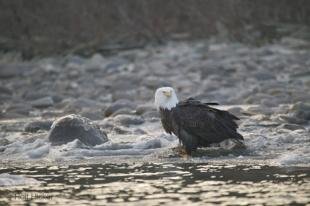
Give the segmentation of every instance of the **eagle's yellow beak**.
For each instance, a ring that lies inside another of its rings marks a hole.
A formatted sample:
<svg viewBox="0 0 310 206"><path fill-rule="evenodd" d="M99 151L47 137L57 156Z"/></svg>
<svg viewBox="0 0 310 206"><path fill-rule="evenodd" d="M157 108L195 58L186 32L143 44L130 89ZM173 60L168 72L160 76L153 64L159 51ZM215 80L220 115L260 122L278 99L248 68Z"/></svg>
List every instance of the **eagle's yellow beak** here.
<svg viewBox="0 0 310 206"><path fill-rule="evenodd" d="M163 94L167 97L171 97L172 93L171 91L163 91Z"/></svg>

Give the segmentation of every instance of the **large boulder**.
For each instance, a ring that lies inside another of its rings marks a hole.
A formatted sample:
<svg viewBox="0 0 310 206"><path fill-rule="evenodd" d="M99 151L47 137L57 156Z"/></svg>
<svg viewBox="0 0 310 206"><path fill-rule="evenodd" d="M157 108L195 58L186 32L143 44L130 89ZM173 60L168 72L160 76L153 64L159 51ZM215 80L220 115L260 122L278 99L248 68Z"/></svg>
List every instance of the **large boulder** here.
<svg viewBox="0 0 310 206"><path fill-rule="evenodd" d="M89 146L93 146L104 143L108 140L106 133L100 130L98 126L93 124L90 120L84 117L77 115L72 114L70 115L64 116L54 121L53 125L52 125L48 135L48 138L52 145L58 145L65 144L74 140L78 139L84 144Z"/></svg>

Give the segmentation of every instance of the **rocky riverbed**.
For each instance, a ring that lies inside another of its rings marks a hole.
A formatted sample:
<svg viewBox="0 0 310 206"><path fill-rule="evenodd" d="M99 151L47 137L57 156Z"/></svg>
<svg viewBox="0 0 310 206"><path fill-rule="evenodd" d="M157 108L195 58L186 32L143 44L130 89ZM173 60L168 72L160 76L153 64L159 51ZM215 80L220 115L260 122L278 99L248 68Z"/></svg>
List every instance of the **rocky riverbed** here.
<svg viewBox="0 0 310 206"><path fill-rule="evenodd" d="M95 54L89 58L75 56L39 58L28 61L22 61L15 56L6 55L0 58L0 157L2 172L18 173L13 168L28 168L33 164L42 167L58 164L70 165L74 164L115 163L133 164L146 162L161 163L178 163L182 162L193 163L230 164L241 166L258 165L288 167L302 166L309 173L310 158L310 43L304 40L291 38L284 38L277 42L259 47L254 47L238 43L209 41L183 42L172 42L159 46L151 46L141 49L125 51L109 56ZM228 110L239 117L240 132L245 138L246 150L232 150L229 141L208 149L200 150L194 157L184 160L171 149L179 144L177 138L163 133L158 114L153 104L154 91L160 86L170 86L174 87L180 99L192 97L205 101L219 103L218 108ZM51 126L55 120L71 113L87 118L87 124L95 125L93 134L105 136L96 144L86 144L78 138L60 145L53 145L49 139ZM307 181L302 186L309 189L310 185Z"/></svg>

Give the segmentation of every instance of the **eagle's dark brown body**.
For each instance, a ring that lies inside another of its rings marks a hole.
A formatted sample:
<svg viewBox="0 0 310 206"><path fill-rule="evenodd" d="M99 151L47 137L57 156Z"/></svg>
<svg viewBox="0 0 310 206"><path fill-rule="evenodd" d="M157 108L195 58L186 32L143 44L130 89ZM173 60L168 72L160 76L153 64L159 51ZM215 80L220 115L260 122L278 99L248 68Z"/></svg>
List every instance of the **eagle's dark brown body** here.
<svg viewBox="0 0 310 206"><path fill-rule="evenodd" d="M208 106L208 103L202 103L199 101L193 99L189 99L179 103L174 107L170 110L160 108L161 121L164 128L167 133L174 134L178 137L180 141L185 148L187 153L190 154L194 151L199 147L206 147L213 143L218 143L224 140L229 138L238 140L242 141L243 137L237 131L238 126L235 122L238 118L226 111L219 110Z"/></svg>

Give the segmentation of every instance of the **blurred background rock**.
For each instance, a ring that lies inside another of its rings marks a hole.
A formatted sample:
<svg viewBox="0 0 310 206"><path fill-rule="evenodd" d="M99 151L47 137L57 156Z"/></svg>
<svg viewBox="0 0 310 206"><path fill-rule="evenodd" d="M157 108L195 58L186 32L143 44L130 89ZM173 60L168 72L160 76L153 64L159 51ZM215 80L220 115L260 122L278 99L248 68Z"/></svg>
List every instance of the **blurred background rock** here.
<svg viewBox="0 0 310 206"><path fill-rule="evenodd" d="M53 1L27 0L0 0L0 49L1 53L16 52L21 54L22 58L27 59L39 56L59 55L73 53L85 56L89 56L95 53L100 53L104 54L126 49L144 47L147 42L156 44L170 40L198 39L215 36L224 41L239 41L256 45L267 43L286 35L310 39L310 33L307 27L310 22L310 0L281 0L277 1L269 0L185 0L181 1L175 0L136 0L132 1L112 0L94 0L90 1L80 0L57 0Z"/></svg>

